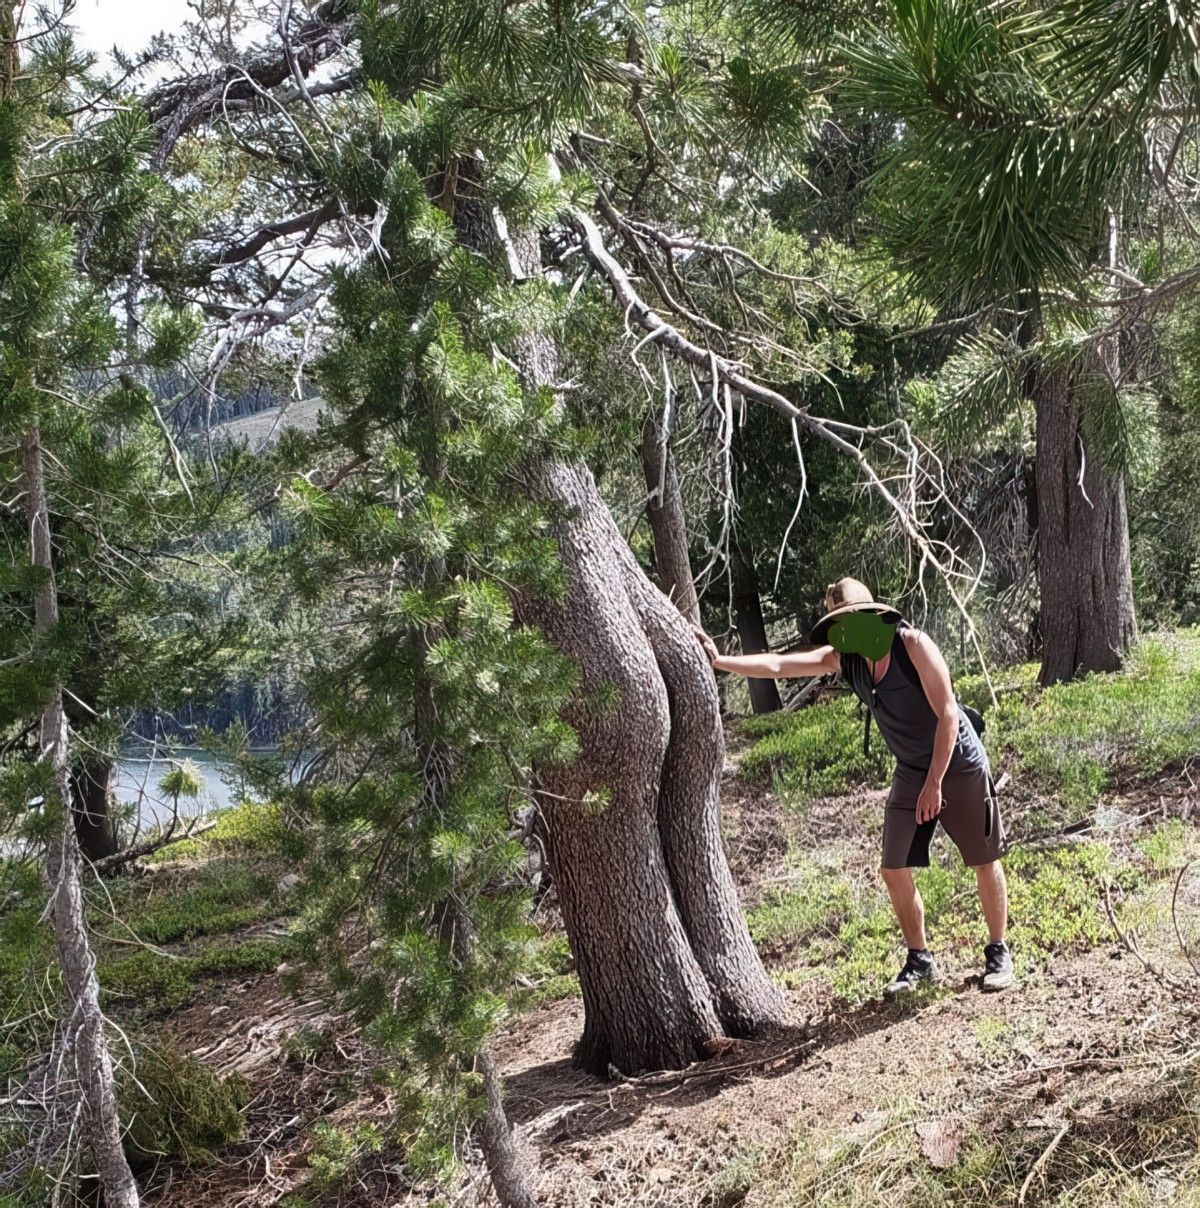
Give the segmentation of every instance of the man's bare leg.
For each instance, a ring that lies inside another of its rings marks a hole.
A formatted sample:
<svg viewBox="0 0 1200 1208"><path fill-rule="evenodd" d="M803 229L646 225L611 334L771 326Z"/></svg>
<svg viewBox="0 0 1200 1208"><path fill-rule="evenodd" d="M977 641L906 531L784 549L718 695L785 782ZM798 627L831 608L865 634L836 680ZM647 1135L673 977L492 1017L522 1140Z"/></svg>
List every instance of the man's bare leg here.
<svg viewBox="0 0 1200 1208"><path fill-rule="evenodd" d="M888 890L893 909L899 923L908 949L927 950L923 903L913 877L912 870L908 868L885 869L880 871Z"/></svg>
<svg viewBox="0 0 1200 1208"><path fill-rule="evenodd" d="M998 859L975 867L979 900L988 928L990 942L997 943L1005 940L1008 912L1008 897L1006 879L1002 864Z"/></svg>

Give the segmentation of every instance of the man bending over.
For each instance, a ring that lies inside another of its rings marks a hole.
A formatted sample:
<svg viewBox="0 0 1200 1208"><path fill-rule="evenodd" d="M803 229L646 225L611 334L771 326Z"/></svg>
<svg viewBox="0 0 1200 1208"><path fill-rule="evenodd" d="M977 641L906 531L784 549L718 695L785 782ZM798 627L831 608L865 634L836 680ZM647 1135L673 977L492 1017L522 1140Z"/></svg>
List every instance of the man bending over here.
<svg viewBox="0 0 1200 1208"><path fill-rule="evenodd" d="M922 982L935 982L941 977L927 943L923 905L911 869L929 866L930 844L939 821L976 875L979 898L989 931L982 988L997 991L1013 984L1012 961L1006 941L1007 889L1000 858L1008 850L984 747L972 721L956 699L946 662L929 636L905 624L897 611L875 601L865 585L846 577L826 589L826 614L811 632L816 649L795 653L722 656L707 633L697 634L714 669L754 678L808 677L839 673L865 706L897 763L884 815L882 875L909 952L899 976L883 989L889 998L913 990Z"/></svg>

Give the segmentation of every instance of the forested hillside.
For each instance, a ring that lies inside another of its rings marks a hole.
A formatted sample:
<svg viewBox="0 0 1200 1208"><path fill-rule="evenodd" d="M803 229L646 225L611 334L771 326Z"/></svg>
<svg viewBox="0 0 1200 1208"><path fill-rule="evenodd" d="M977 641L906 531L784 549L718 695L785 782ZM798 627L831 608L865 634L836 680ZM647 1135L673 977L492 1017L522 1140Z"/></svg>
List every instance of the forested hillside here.
<svg viewBox="0 0 1200 1208"><path fill-rule="evenodd" d="M540 1205L1195 1204L1200 1170L1200 840L1200 17L1177 3L712 0L648 5L560 0L207 0L143 48L80 50L74 0L0 3L0 1205ZM907 763L874 703L884 683L915 698L931 733L915 820L970 745L986 748L987 838L1007 836L1007 939L947 815L928 869L911 849L917 930L878 863ZM875 593L851 608L906 622L858 688L842 637L813 630L849 576ZM926 970L925 923L943 975L878 1001L899 959ZM999 944L1016 980L989 984Z"/></svg>

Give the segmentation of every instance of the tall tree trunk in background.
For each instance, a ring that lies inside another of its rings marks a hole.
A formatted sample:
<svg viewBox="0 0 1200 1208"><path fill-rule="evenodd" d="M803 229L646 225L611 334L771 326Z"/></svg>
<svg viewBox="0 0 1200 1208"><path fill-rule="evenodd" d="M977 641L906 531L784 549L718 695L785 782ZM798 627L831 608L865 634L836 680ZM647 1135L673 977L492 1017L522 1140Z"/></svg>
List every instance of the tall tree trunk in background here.
<svg viewBox="0 0 1200 1208"><path fill-rule="evenodd" d="M95 861L114 854L119 850L119 839L113 807L112 785L114 768L111 760L100 758L88 758L76 764L71 774L71 794L72 812L80 849L88 859Z"/></svg>
<svg viewBox="0 0 1200 1208"><path fill-rule="evenodd" d="M641 452L648 497L647 511L653 537L655 567L659 586L689 622L700 625L700 611L689 558L687 527L673 455L654 417L648 417L643 425Z"/></svg>
<svg viewBox="0 0 1200 1208"><path fill-rule="evenodd" d="M761 605L757 575L752 564L734 541L731 548L731 571L734 616L742 654L756 654L768 651L769 647ZM782 704L775 680L750 678L748 682L753 712L757 714L779 710Z"/></svg>
<svg viewBox="0 0 1200 1208"><path fill-rule="evenodd" d="M62 688L59 683L43 713L41 723L41 757L53 770L53 789L46 802L56 798L61 820L48 852L46 873L51 895L49 906L64 983L65 1005L59 1067L70 1096L78 1095L83 1136L94 1161L106 1208L137 1208L138 1192L123 1151L115 1091L114 1075L100 1008L96 963L86 927L78 845L73 825L69 824L70 790L68 735ZM40 434L35 426L27 432L22 449L32 562L43 573L35 598L35 633L41 639L53 630L59 618Z"/></svg>
<svg viewBox="0 0 1200 1208"><path fill-rule="evenodd" d="M1122 478L1109 472L1098 456L1088 453L1075 368L1039 366L1032 386L1036 410L1037 558L1040 599L1039 628L1043 645L1040 681L1044 684L1070 679L1082 673L1118 670L1136 633L1125 486Z"/></svg>

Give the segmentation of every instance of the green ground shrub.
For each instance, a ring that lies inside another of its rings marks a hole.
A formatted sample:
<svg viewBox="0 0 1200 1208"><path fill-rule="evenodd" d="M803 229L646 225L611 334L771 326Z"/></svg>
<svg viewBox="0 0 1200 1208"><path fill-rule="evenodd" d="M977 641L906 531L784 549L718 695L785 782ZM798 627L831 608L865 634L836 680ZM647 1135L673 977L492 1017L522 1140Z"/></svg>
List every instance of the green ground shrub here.
<svg viewBox="0 0 1200 1208"><path fill-rule="evenodd" d="M895 762L875 731L869 754L863 752L863 721L855 700L847 695L793 713L780 712L752 717L738 724L739 735L756 741L740 756L740 773L751 782L772 783L789 802L797 805L818 796L842 792L859 785L885 785Z"/></svg>
<svg viewBox="0 0 1200 1208"><path fill-rule="evenodd" d="M550 932L537 936L533 943L528 961L523 971L526 977L533 984L520 986L509 996L510 1008L515 1011L526 1010L579 993L578 975L573 971L573 958L566 935L560 932Z"/></svg>
<svg viewBox="0 0 1200 1208"><path fill-rule="evenodd" d="M282 809L277 803L244 801L217 813L215 826L195 837L170 844L147 858L147 862L159 863L198 858L216 851L278 853L291 854L297 841L284 823Z"/></svg>
<svg viewBox="0 0 1200 1208"><path fill-rule="evenodd" d="M385 1143L383 1135L375 1125L366 1123L347 1130L321 1121L313 1129L313 1145L306 1158L314 1173L312 1183L315 1188L323 1190L336 1187L346 1182L358 1164L366 1158L379 1152Z"/></svg>
<svg viewBox="0 0 1200 1208"><path fill-rule="evenodd" d="M1014 774L1031 777L1043 789L1060 799L1065 821L1080 820L1116 777L1146 778L1157 774L1169 765L1200 754L1200 672L1196 652L1200 642L1191 631L1173 638L1141 642L1131 653L1125 672L1097 675L1035 691L1009 693L987 714L988 740L994 764L999 754L1012 759Z"/></svg>
<svg viewBox="0 0 1200 1208"><path fill-rule="evenodd" d="M781 976L790 985L822 977L837 995L855 1003L877 994L881 980L891 974L902 943L883 885L845 871L832 853L816 859L806 854L795 861L795 884L774 889L747 916L756 943L793 947L796 961ZM1128 891L1140 883L1141 875L1133 865L1119 863L1104 843L1070 844L1046 850L1015 849L1005 861L1010 891L1010 937L1019 973L1034 971L1053 955L1079 951L1102 941L1110 932L1101 896L1106 883ZM976 894L974 873L953 854L915 873L925 907L930 940L938 954L972 962L986 939Z"/></svg>
<svg viewBox="0 0 1200 1208"><path fill-rule="evenodd" d="M183 1053L170 1041L135 1047L134 1077L123 1071L118 1086L118 1100L122 1122L126 1130L125 1147L131 1164L137 1170L162 1157L181 1159L191 1164L212 1164L222 1148L239 1140L244 1133L244 1110L250 1099L250 1086L239 1074L221 1078L196 1057Z"/></svg>
<svg viewBox="0 0 1200 1208"><path fill-rule="evenodd" d="M212 944L186 956L175 957L143 949L123 958L100 960L98 968L103 1004L111 1005L115 1002L142 1015L150 1016L175 1010L193 999L204 980L269 971L275 968L290 950L290 944L285 940L260 936L232 944Z"/></svg>
<svg viewBox="0 0 1200 1208"><path fill-rule="evenodd" d="M190 874L189 883L175 883L156 889L148 900L143 883L128 881L113 888L113 904L117 916L125 921L145 941L158 945L207 935L225 934L280 912L281 907L276 895L277 875L238 859L227 858L215 860ZM114 934L126 934L122 926Z"/></svg>

